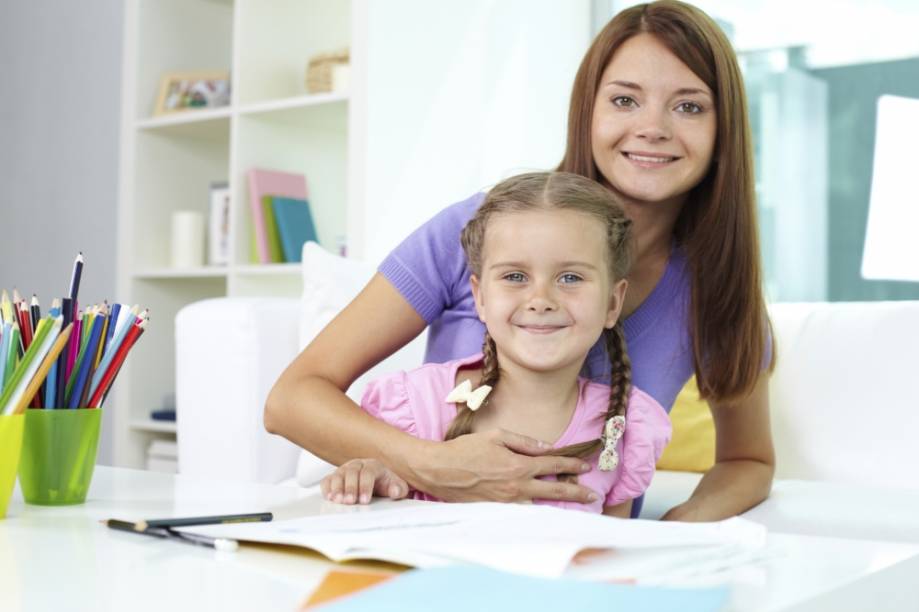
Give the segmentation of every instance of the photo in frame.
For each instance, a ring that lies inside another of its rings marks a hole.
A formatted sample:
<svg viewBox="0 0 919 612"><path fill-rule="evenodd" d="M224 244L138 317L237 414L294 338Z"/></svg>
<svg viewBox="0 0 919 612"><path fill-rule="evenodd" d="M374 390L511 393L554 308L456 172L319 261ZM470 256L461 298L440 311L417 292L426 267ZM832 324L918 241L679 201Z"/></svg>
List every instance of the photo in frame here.
<svg viewBox="0 0 919 612"><path fill-rule="evenodd" d="M227 182L215 182L210 184L210 194L208 228L208 255L207 260L209 265L227 265L229 261L229 246L230 238L229 234L230 218L230 190Z"/></svg>
<svg viewBox="0 0 919 612"><path fill-rule="evenodd" d="M165 74L161 79L158 93L155 103L153 115L157 116L197 109L210 109L230 105L230 76L228 72L182 72Z"/></svg>

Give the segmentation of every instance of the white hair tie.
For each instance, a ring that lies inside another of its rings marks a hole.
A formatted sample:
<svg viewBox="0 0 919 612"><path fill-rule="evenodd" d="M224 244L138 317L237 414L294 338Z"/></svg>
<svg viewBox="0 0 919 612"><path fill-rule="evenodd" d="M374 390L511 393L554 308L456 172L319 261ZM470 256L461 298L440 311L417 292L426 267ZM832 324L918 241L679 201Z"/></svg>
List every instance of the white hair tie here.
<svg viewBox="0 0 919 612"><path fill-rule="evenodd" d="M490 385L483 385L473 390L471 382L467 379L455 387L448 395L445 400L448 403L466 403L470 410L475 411L480 408L492 389Z"/></svg>
<svg viewBox="0 0 919 612"><path fill-rule="evenodd" d="M612 417L606 421L604 428L604 432L601 438L604 443L604 448L599 457L598 463L600 471L612 471L618 466L619 460L619 455L616 449L616 445L623 435L625 430L625 417L620 415Z"/></svg>

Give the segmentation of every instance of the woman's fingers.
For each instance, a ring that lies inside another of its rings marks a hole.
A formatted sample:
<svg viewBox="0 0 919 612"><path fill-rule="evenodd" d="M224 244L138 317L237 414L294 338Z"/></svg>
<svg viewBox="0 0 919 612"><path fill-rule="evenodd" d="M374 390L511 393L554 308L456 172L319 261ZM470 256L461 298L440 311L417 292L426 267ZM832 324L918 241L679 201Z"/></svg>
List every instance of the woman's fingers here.
<svg viewBox="0 0 919 612"><path fill-rule="evenodd" d="M491 432L495 437L498 442L508 449L517 453L532 456L542 455L551 452L552 448L551 444L534 438L502 429L498 429Z"/></svg>
<svg viewBox="0 0 919 612"><path fill-rule="evenodd" d="M559 481L548 481L533 479L521 487L521 494L524 500L532 500L539 499L561 501L574 501L585 504L593 503L599 499L598 495L591 489L582 485Z"/></svg>

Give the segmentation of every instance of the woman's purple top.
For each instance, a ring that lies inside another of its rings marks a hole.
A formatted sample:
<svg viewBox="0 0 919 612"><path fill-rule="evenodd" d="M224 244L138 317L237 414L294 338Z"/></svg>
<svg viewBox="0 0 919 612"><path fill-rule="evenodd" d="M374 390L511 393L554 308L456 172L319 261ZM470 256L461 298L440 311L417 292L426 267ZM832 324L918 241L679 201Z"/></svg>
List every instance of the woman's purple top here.
<svg viewBox="0 0 919 612"><path fill-rule="evenodd" d="M430 326L425 363L442 363L481 352L485 329L475 310L469 282L470 273L460 243L460 232L483 201L485 194L479 193L442 211L404 240L380 265L379 272L389 280ZM694 372L688 320L689 290L685 257L676 247L671 253L665 272L649 296L623 323L634 384L653 397L669 412L677 395ZM586 378L609 383L610 365L602 339L590 351L582 373Z"/></svg>
<svg viewBox="0 0 919 612"><path fill-rule="evenodd" d="M483 201L485 194L479 193L440 212L405 239L380 265L379 272L389 280L430 326L425 363L443 363L481 352L485 328L476 313L469 283L470 272L460 242L460 233ZM690 290L685 257L678 248L673 248L664 273L648 298L623 322L634 384L652 397L669 412L677 395L694 372L688 314ZM582 375L596 381L609 383L610 364L604 344L601 339L589 352ZM631 515L637 517L644 498L636 498Z"/></svg>

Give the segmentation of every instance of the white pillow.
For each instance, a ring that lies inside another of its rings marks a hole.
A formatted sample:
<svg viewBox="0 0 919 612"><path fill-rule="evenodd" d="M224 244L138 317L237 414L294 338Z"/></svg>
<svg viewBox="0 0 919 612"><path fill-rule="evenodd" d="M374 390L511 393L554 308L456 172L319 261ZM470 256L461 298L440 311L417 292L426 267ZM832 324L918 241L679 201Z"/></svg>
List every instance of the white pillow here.
<svg viewBox="0 0 919 612"><path fill-rule="evenodd" d="M314 242L306 242L302 252L303 294L300 321L300 349L306 347L338 313L353 300L375 274L377 266L365 262L341 257L328 252ZM416 368L422 364L426 337L425 332L410 343L360 377L352 384L347 393L349 397L358 403L367 383L385 373ZM334 467L304 449L300 456L297 468L297 481L302 486L312 486Z"/></svg>

